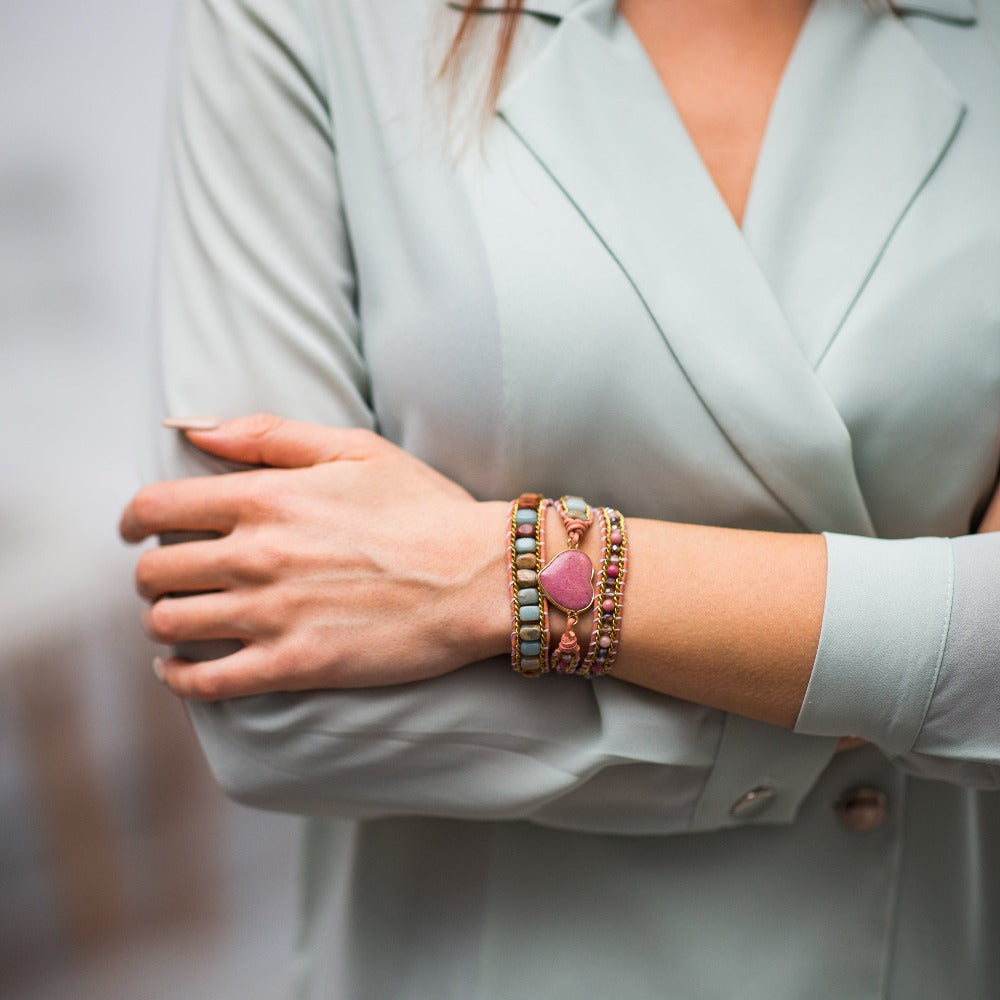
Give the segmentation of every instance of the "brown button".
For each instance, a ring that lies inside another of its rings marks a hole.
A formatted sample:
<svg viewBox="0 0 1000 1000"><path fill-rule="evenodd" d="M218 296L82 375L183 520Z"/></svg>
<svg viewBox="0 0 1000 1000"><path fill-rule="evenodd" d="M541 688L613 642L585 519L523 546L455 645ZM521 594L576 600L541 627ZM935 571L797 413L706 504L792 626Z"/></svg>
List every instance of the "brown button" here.
<svg viewBox="0 0 1000 1000"><path fill-rule="evenodd" d="M776 789L769 786L758 786L748 791L738 798L730 807L730 814L736 818L747 819L759 815L769 807L777 795Z"/></svg>
<svg viewBox="0 0 1000 1000"><path fill-rule="evenodd" d="M840 820L845 829L851 832L860 833L875 830L884 823L888 812L888 801L886 795L876 788L861 786L846 791L836 806Z"/></svg>

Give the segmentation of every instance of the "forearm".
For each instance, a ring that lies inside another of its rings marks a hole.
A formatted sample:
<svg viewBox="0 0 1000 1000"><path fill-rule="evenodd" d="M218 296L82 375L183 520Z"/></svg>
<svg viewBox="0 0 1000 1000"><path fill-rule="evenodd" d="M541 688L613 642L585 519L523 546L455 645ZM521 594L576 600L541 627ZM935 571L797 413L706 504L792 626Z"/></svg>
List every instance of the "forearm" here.
<svg viewBox="0 0 1000 1000"><path fill-rule="evenodd" d="M825 543L821 535L786 534L680 524L643 519L629 519L630 551L621 640L613 675L630 683L674 697L786 727L794 726L815 656L823 614L826 570ZM564 535L554 512L550 512L548 558L555 554ZM598 532L591 530L582 544L596 566L600 560ZM495 632L496 653L509 646L509 621L506 636ZM582 616L578 632L582 637L590 633L590 613ZM553 635L561 632L562 614L552 609Z"/></svg>
<svg viewBox="0 0 1000 1000"><path fill-rule="evenodd" d="M146 552L140 561L139 586L153 603L146 617L152 635L164 643L239 637L243 647L219 660L191 662L176 657L159 666L165 683L184 697L214 700L264 692L403 685L452 673L462 665L509 654L511 619L505 564L508 505L480 502L408 454L369 432L300 424L263 416L189 433L193 442L219 456L270 470L162 483L143 490L123 515L123 532L131 541L167 531L205 529L222 532L221 538ZM553 694L561 713L576 692L610 696L623 689L668 695L656 703L666 723L671 706L724 711L748 724L760 722L816 737L860 736L890 754L927 753L992 768L1000 759L995 733L996 671L992 647L975 640L973 652L949 657L949 648L954 542L939 537L892 541L844 536L792 535L631 519L622 634L614 681L581 682L554 676L532 684L514 676L495 659L487 671L529 698ZM996 545L984 536L965 540L979 554L971 572L959 575L956 604L995 604ZM551 508L547 556L562 550L567 534ZM606 718L602 707L587 746L604 759ZM597 564L600 531L584 536L584 548ZM975 635L988 623L980 610L964 632ZM366 739L373 733L367 722L349 738ZM586 640L592 630L585 617L575 631ZM571 768L578 778L595 762L589 750L581 770ZM563 622L553 613L553 637L561 634Z"/></svg>
<svg viewBox="0 0 1000 1000"><path fill-rule="evenodd" d="M996 722L1000 704L1000 631L995 614L1000 535L892 540L839 536L780 534L630 519L629 565L621 639L613 676L636 686L812 736L861 737L841 741L841 748L868 740L926 773L967 784L995 787L1000 781L1000 758ZM554 515L549 527L550 556L557 551L560 527ZM597 564L599 540L590 536L583 546ZM591 622L585 615L577 631L588 636ZM562 619L553 611L553 634L561 632Z"/></svg>
<svg viewBox="0 0 1000 1000"><path fill-rule="evenodd" d="M631 542L628 585L620 651L614 672L620 679L676 697L786 727L794 725L810 675L820 633L825 593L825 546L822 536L782 534L635 520L630 523Z"/></svg>

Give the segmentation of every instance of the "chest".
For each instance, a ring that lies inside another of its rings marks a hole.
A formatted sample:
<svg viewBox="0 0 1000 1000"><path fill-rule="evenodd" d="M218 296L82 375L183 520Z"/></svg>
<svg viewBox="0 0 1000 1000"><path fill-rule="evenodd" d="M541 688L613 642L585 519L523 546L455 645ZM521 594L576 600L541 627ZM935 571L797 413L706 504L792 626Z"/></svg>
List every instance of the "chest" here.
<svg viewBox="0 0 1000 1000"><path fill-rule="evenodd" d="M382 431L485 496L511 496L528 487L552 493L575 492L641 515L751 527L911 534L964 532L994 483L1000 439L1000 194L991 165L1000 153L1000 77L989 46L972 34L941 52L900 24L874 22L850 5L819 0L790 59L773 105L741 231L634 32L622 21L578 19L522 36L526 49L492 122L457 154L443 150L432 114L412 100L425 63L387 79L384 51L354 64L366 78L343 80L343 93L375 95L369 107L339 106L342 179L358 266L364 347Z"/></svg>

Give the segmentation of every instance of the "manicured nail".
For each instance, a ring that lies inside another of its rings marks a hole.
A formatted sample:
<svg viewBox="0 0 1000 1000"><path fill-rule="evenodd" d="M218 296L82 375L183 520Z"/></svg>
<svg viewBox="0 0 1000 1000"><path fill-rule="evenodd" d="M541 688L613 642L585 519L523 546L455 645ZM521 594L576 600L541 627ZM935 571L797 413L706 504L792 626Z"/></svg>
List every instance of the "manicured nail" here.
<svg viewBox="0 0 1000 1000"><path fill-rule="evenodd" d="M152 669L156 677L161 683L165 682L164 660L158 656L154 658L152 665Z"/></svg>
<svg viewBox="0 0 1000 1000"><path fill-rule="evenodd" d="M224 421L220 418L214 417L168 417L162 420L162 426L166 428L187 431L211 431L219 428Z"/></svg>

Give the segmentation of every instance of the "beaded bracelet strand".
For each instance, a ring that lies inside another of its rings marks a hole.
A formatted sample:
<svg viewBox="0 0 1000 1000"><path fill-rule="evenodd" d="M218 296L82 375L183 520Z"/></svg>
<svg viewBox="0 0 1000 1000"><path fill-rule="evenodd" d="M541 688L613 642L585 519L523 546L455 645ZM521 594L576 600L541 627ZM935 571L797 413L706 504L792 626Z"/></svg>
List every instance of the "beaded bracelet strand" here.
<svg viewBox="0 0 1000 1000"><path fill-rule="evenodd" d="M599 550L601 554L601 565L595 592L594 611L591 626L591 633L588 643L586 653L581 659L578 669L573 672L583 676L590 676L596 659L602 614L600 606L606 585L605 571L607 560L608 536L610 531L606 508L597 508L597 521L599 533Z"/></svg>
<svg viewBox="0 0 1000 1000"><path fill-rule="evenodd" d="M597 604L595 611L591 642L579 673L591 677L603 676L610 672L616 658L620 637L624 589L627 570L628 540L625 520L618 510L606 507L601 509L602 560L597 589Z"/></svg>
<svg viewBox="0 0 1000 1000"><path fill-rule="evenodd" d="M525 677L536 677L548 671L550 638L547 604L538 582L539 569L543 564L545 549L545 514L547 502L541 495L528 493L520 496L511 506L508 558L509 589L513 623L511 638L512 668Z"/></svg>
<svg viewBox="0 0 1000 1000"><path fill-rule="evenodd" d="M563 495L558 501L548 501L547 505L553 507L558 513L567 531L567 548L545 565L538 575L539 585L548 601L566 613L567 619L565 628L551 657L552 668L559 673L575 673L580 663L582 651L575 631L580 615L591 607L594 601L594 568L590 557L579 549L581 541L594 519L593 511L583 498Z"/></svg>

